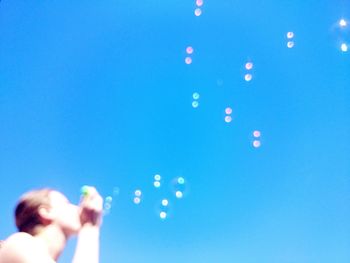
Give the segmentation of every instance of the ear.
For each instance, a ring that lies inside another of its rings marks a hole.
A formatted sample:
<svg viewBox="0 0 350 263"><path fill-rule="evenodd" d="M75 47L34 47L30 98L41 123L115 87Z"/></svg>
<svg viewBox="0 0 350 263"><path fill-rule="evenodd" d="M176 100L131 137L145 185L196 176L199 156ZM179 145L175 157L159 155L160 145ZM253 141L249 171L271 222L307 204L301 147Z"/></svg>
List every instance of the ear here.
<svg viewBox="0 0 350 263"><path fill-rule="evenodd" d="M52 222L53 218L53 216L51 212L51 208L49 206L41 205L38 209L38 213L40 217L43 224L46 225Z"/></svg>

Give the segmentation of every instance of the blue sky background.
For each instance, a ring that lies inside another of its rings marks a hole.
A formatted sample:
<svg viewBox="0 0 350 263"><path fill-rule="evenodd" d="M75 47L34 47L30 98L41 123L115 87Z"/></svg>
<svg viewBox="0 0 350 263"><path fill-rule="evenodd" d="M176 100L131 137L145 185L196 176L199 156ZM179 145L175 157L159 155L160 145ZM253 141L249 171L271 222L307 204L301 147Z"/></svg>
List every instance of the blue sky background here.
<svg viewBox="0 0 350 263"><path fill-rule="evenodd" d="M350 43L350 27L342 29L337 24L341 18L350 19L350 2L343 0L322 1L226 0L204 1L201 17L194 16L195 0L170 0L34 1L15 1L1 0L0 5L0 176L1 181L0 224L0 240L15 231L12 214L16 201L21 194L29 189L47 186L54 187L66 194L72 202L78 202L80 186L87 184L96 186L103 196L113 196L112 210L104 219L101 239L101 262L134 263L138 262L269 263L350 263L350 135L350 55L340 50L342 41ZM180 200L175 199L173 179L180 176L186 179L185 196ZM163 222L157 214L162 197L170 200L169 218ZM248 60L254 63L252 82L244 82L245 64ZM75 244L73 239L59 262L70 262ZM193 62L190 66L184 63L186 46L194 46ZM253 130L260 130L262 146L256 149L252 146ZM142 189L142 203L137 206L132 202L134 189ZM289 50L286 46L288 30L295 33L295 47ZM153 188L153 176L158 173L163 177L160 189ZM233 110L231 123L224 123L225 109L229 105ZM193 92L200 93L199 108L191 107ZM117 186L120 194L112 195Z"/></svg>

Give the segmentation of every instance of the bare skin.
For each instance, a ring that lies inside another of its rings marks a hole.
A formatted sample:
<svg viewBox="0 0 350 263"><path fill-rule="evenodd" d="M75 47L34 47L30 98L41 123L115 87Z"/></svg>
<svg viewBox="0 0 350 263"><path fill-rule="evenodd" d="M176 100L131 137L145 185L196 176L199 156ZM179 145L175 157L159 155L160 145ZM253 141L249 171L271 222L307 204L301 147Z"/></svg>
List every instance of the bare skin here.
<svg viewBox="0 0 350 263"><path fill-rule="evenodd" d="M83 198L79 206L71 204L64 195L56 191L50 192L50 207L45 206L39 207L39 214L42 219L43 225L36 229L34 235L22 232L16 233L10 236L2 245L0 252L0 263L55 263L62 252L68 239L73 235L77 235L78 239L76 248L72 263L99 263L99 236L102 217L102 212L103 200L94 187L90 187L88 195Z"/></svg>

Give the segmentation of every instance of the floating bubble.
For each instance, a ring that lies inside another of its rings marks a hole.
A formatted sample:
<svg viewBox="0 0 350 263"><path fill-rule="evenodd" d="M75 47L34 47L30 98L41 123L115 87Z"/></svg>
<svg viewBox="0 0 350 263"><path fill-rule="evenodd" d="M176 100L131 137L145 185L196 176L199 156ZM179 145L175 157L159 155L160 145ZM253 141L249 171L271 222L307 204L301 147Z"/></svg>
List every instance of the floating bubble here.
<svg viewBox="0 0 350 263"><path fill-rule="evenodd" d="M110 203L112 202L113 198L111 196L107 196L105 199L105 202Z"/></svg>
<svg viewBox="0 0 350 263"><path fill-rule="evenodd" d="M105 203L104 206L105 211L106 210L110 210L112 205L109 203Z"/></svg>
<svg viewBox="0 0 350 263"><path fill-rule="evenodd" d="M252 74L245 74L245 78L244 76L245 80L246 81L248 82L252 80Z"/></svg>
<svg viewBox="0 0 350 263"><path fill-rule="evenodd" d="M259 148L261 146L261 142L257 140L255 140L253 141L253 145L255 148Z"/></svg>
<svg viewBox="0 0 350 263"><path fill-rule="evenodd" d="M113 190L113 195L119 195L120 191L119 187L114 187Z"/></svg>
<svg viewBox="0 0 350 263"><path fill-rule="evenodd" d="M339 22L339 25L342 27L346 27L347 25L347 21L345 19L341 19Z"/></svg>
<svg viewBox="0 0 350 263"><path fill-rule="evenodd" d="M202 10L200 8L196 8L194 12L195 16L197 16L197 17L201 15L202 14Z"/></svg>
<svg viewBox="0 0 350 263"><path fill-rule="evenodd" d="M288 49L289 48L293 48L295 44L294 41L288 41L287 44Z"/></svg>
<svg viewBox="0 0 350 263"><path fill-rule="evenodd" d="M196 0L196 5L199 7L203 5L203 0Z"/></svg>
<svg viewBox="0 0 350 263"><path fill-rule="evenodd" d="M135 205L136 204L140 204L141 200L141 198L139 197L134 197L133 201Z"/></svg>
<svg viewBox="0 0 350 263"><path fill-rule="evenodd" d="M225 83L224 82L222 79L218 79L217 81L217 85L220 86L221 86Z"/></svg>
<svg viewBox="0 0 350 263"><path fill-rule="evenodd" d="M176 198L181 199L183 196L183 192L179 191L176 191L175 194Z"/></svg>
<svg viewBox="0 0 350 263"><path fill-rule="evenodd" d="M199 105L198 101L193 101L192 103L192 107L195 108L197 108Z"/></svg>
<svg viewBox="0 0 350 263"><path fill-rule="evenodd" d="M200 97L199 93L195 92L194 94L193 92L193 98L194 100L198 100Z"/></svg>
<svg viewBox="0 0 350 263"><path fill-rule="evenodd" d="M194 51L193 47L189 46L186 48L186 53L188 54L192 54Z"/></svg>
<svg viewBox="0 0 350 263"><path fill-rule="evenodd" d="M230 123L232 121L232 117L230 116L225 116L225 121L226 123Z"/></svg>
<svg viewBox="0 0 350 263"><path fill-rule="evenodd" d="M136 190L135 192L135 196L140 197L142 194L141 190Z"/></svg>
<svg viewBox="0 0 350 263"><path fill-rule="evenodd" d="M245 68L248 70L251 70L253 67L253 63L252 62L248 62L245 64Z"/></svg>
<svg viewBox="0 0 350 263"><path fill-rule="evenodd" d="M292 32L288 32L287 34L287 38L290 39L292 39L294 37L294 33Z"/></svg>
<svg viewBox="0 0 350 263"><path fill-rule="evenodd" d="M188 65L192 63L192 58L190 57L186 57L185 59L185 63Z"/></svg>
<svg viewBox="0 0 350 263"><path fill-rule="evenodd" d="M177 180L178 184L182 185L185 184L185 179L183 177L179 177Z"/></svg>
<svg viewBox="0 0 350 263"><path fill-rule="evenodd" d="M161 219L166 219L167 215L167 213L163 211L162 212L161 211L159 215Z"/></svg>
<svg viewBox="0 0 350 263"><path fill-rule="evenodd" d="M346 52L348 51L348 45L346 43L342 43L341 46L341 51Z"/></svg>
<svg viewBox="0 0 350 263"><path fill-rule="evenodd" d="M107 206L105 206L103 210L103 215L105 216L109 215L111 211L111 207Z"/></svg>
<svg viewBox="0 0 350 263"><path fill-rule="evenodd" d="M154 184L154 187L159 188L161 185L162 184L158 181L156 181L152 184Z"/></svg>
<svg viewBox="0 0 350 263"><path fill-rule="evenodd" d="M228 115L232 114L232 108L228 107L225 109L225 113Z"/></svg>
<svg viewBox="0 0 350 263"><path fill-rule="evenodd" d="M168 206L169 202L167 199L163 199L161 203L162 203L163 206Z"/></svg>
<svg viewBox="0 0 350 263"><path fill-rule="evenodd" d="M160 181L161 180L161 176L158 174L157 173L154 177L155 182L156 181Z"/></svg>
<svg viewBox="0 0 350 263"><path fill-rule="evenodd" d="M253 133L253 135L256 139L257 138L261 136L261 132L257 130L256 129Z"/></svg>

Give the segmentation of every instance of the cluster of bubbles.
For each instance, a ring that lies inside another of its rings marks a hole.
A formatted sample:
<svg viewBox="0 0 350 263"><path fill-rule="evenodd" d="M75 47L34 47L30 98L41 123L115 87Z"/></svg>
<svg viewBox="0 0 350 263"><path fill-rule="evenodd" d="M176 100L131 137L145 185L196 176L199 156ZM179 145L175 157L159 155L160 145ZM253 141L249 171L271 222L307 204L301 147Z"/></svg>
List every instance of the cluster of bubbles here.
<svg viewBox="0 0 350 263"><path fill-rule="evenodd" d="M252 144L254 148L259 148L261 146L261 142L260 140L261 136L261 132L257 130L253 131L253 142Z"/></svg>
<svg viewBox="0 0 350 263"><path fill-rule="evenodd" d="M201 7L203 6L203 0L196 0L196 7L194 11L195 16L199 17L200 15L201 17L202 11Z"/></svg>
<svg viewBox="0 0 350 263"><path fill-rule="evenodd" d="M245 65L246 73L244 77L245 81L247 81L247 82L251 81L253 76L252 76L251 72L253 68L253 66L254 66L252 62L247 62Z"/></svg>
<svg viewBox="0 0 350 263"><path fill-rule="evenodd" d="M348 44L343 40L342 39L340 46L341 51L343 52L347 52L348 50ZM345 19L341 19L339 22L339 26L341 29L345 29L348 25L348 23Z"/></svg>
<svg viewBox="0 0 350 263"><path fill-rule="evenodd" d="M186 181L184 177L177 177L172 180L172 192L176 199L181 199L183 198L185 193L186 193L187 187ZM170 207L170 203L169 199L165 198L164 198L159 202L158 203L157 210L156 212L160 219L163 220L167 219L169 217Z"/></svg>
<svg viewBox="0 0 350 263"><path fill-rule="evenodd" d="M154 177L154 181L153 184L155 188L159 188L161 185L161 176L158 174L157 173Z"/></svg>
<svg viewBox="0 0 350 263"><path fill-rule="evenodd" d="M172 191L173 194L176 199L182 199L187 191L187 186L185 178L180 176L175 178L171 181ZM158 207L157 213L158 215L161 220L165 220L169 215L170 207L170 203L169 199L165 198L163 198L159 204Z"/></svg>
<svg viewBox="0 0 350 263"><path fill-rule="evenodd" d="M138 189L134 191L134 196L133 200L134 204L139 205L141 202L142 195L142 191L139 189Z"/></svg>
<svg viewBox="0 0 350 263"><path fill-rule="evenodd" d="M199 106L199 102L198 101L200 97L199 93L195 92L192 94L193 101L192 102L192 106L193 108L197 108Z"/></svg>
<svg viewBox="0 0 350 263"><path fill-rule="evenodd" d="M171 192L174 199L182 199L188 191L188 187L187 182L184 177L180 176L172 179L171 184ZM157 216L162 220L169 218L170 206L171 202L170 198L166 198L162 197L157 203L157 207L156 212ZM116 186L113 190L113 194L105 197L104 201L104 205L103 209L104 215L109 215L112 207L113 201L118 194L119 196L119 188ZM141 189L137 187L137 189L133 191L133 196L132 200L135 205L140 205L143 197L143 193ZM161 182L162 178L159 174L155 174L154 177L153 185L156 189L161 187ZM89 193L89 187L84 185L81 189L82 196L87 196Z"/></svg>
<svg viewBox="0 0 350 263"><path fill-rule="evenodd" d="M186 49L186 53L187 55L185 59L185 63L188 65L192 64L192 57L191 55L193 54L194 50L192 46L188 46Z"/></svg>
<svg viewBox="0 0 350 263"><path fill-rule="evenodd" d="M175 199L182 199L187 191L187 186L185 178L180 176L173 179L172 182L172 192ZM160 219L164 220L169 217L170 205L171 202L166 198L162 198L158 204L157 213ZM252 146L255 148L261 148L261 132L255 129L252 133ZM253 77L252 72L254 66L252 62L248 61L245 65L245 73L244 78L247 82L251 81ZM113 200L113 196L107 196L104 201L104 214L109 214L112 207ZM291 31L286 33L287 43L287 47L290 49L295 46L294 38L295 36L294 32ZM192 57L194 50L192 46L188 46L186 49L186 54L185 63L188 65L192 64ZM134 190L133 203L137 205L141 203L143 194L140 189ZM196 0L196 8L194 12L195 16L201 16L202 12L203 0ZM228 106L225 110L225 122L228 123L232 122L232 108ZM191 95L193 99L192 104L192 108L196 108L200 105L198 101L200 97L199 93L195 92ZM160 188L162 184L161 182L162 178L158 173L154 177L153 186L156 188ZM342 30L348 27L348 22L343 18L338 21L338 27ZM342 36L340 47L341 52L348 52L348 45ZM89 187L85 186L81 189L82 195L88 195ZM114 188L113 195L114 196L119 194L119 188ZM220 80L220 85L222 85L222 80Z"/></svg>
<svg viewBox="0 0 350 263"><path fill-rule="evenodd" d="M171 184L173 196L177 199L181 199L185 196L184 195L187 190L187 186L186 181L184 177L177 177L173 179ZM158 217L162 220L166 220L169 216L170 206L171 201L167 198L162 198L161 200L157 202L157 206L156 213ZM137 205L141 204L142 196L142 190L138 189L134 191L133 203ZM162 177L158 174L154 175L154 180L153 184L155 188L160 188L161 186L160 182L161 182ZM108 196L105 200L107 201Z"/></svg>
<svg viewBox="0 0 350 263"><path fill-rule="evenodd" d="M107 196L104 201L104 214L109 214L112 207L113 197L111 196Z"/></svg>
<svg viewBox="0 0 350 263"><path fill-rule="evenodd" d="M293 48L295 44L294 40L294 36L295 36L294 32L287 32L286 37L287 35L287 47L289 48Z"/></svg>
<svg viewBox="0 0 350 263"><path fill-rule="evenodd" d="M170 204L168 199L164 198L158 203L158 207L157 212L156 212L160 219L163 220L167 219L169 215L169 208Z"/></svg>
<svg viewBox="0 0 350 263"><path fill-rule="evenodd" d="M231 107L227 107L225 110L225 115L226 113L225 119L224 119L226 123L230 123L232 120L231 113L232 115L232 109Z"/></svg>
<svg viewBox="0 0 350 263"><path fill-rule="evenodd" d="M174 179L173 180L172 184L173 188L173 191L175 195L176 198L179 199L183 198L184 194L186 190L186 182L184 178L182 177L178 177Z"/></svg>

